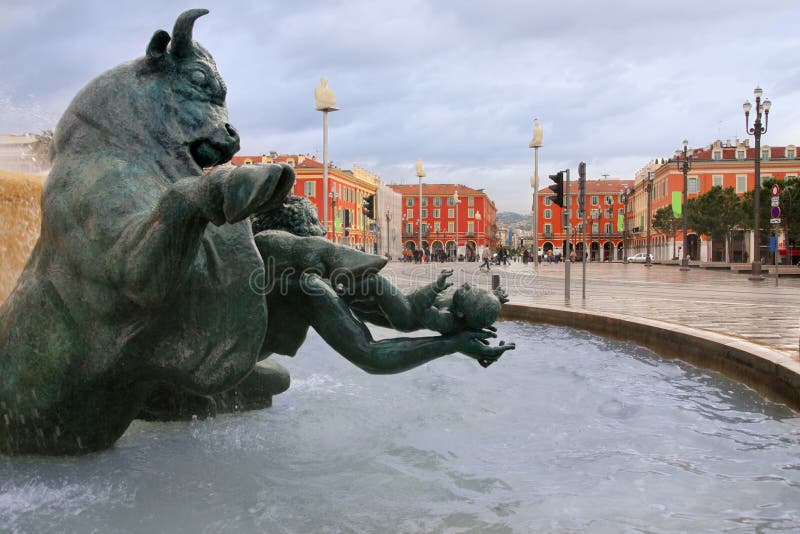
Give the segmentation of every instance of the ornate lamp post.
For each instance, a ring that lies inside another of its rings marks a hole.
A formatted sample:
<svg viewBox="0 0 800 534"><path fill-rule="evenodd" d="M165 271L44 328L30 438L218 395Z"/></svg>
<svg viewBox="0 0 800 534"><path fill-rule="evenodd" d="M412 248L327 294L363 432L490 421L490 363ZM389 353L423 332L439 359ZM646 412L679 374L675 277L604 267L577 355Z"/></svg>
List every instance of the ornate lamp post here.
<svg viewBox="0 0 800 534"><path fill-rule="evenodd" d="M314 89L315 108L323 113L323 199L328 197L329 193L328 169L329 165L328 154L328 113L340 110L335 105L335 96L332 90L327 85L327 78L323 77L319 86ZM323 222L326 232L330 221L329 216L327 202L324 206ZM333 232L335 237L335 227Z"/></svg>
<svg viewBox="0 0 800 534"><path fill-rule="evenodd" d="M623 264L628 264L627 239L627 209L629 196L630 192L628 186L625 186L624 190L621 195L621 200L623 204Z"/></svg>
<svg viewBox="0 0 800 534"><path fill-rule="evenodd" d="M475 214L475 218L477 221L477 227L476 240L479 247L481 242L480 239L480 224L482 217L480 211L476 211Z"/></svg>
<svg viewBox="0 0 800 534"><path fill-rule="evenodd" d="M419 249L419 253L421 256L423 251L422 246L422 231L423 227L422 220L422 187L421 178L427 176L423 168L423 163L421 159L418 159L416 163L416 174L418 178L419 182L419 193L418 197L419 207L418 206L419 212L419 241L418 245Z"/></svg>
<svg viewBox="0 0 800 534"><path fill-rule="evenodd" d="M336 235L336 208L337 200L340 195L335 189L335 184L333 190L329 194L331 205L331 209L333 217L332 233L333 240L335 243L337 238ZM326 206L327 209L327 203Z"/></svg>
<svg viewBox="0 0 800 534"><path fill-rule="evenodd" d="M459 204L460 202L457 189L456 189L453 194L454 201L456 210L455 233L455 260L457 263L458 259L459 241L458 237L459 229Z"/></svg>
<svg viewBox="0 0 800 534"><path fill-rule="evenodd" d="M645 267L652 267L651 254L651 244L650 240L651 224L651 204L653 181L653 171L648 172L646 189L647 195L647 222L646 245L646 260Z"/></svg>
<svg viewBox="0 0 800 534"><path fill-rule="evenodd" d="M677 162L679 170L683 172L683 187L682 210L683 251L680 266L680 271L689 271L688 246L687 214L688 198L688 173L691 167L691 155L688 154L688 140L683 139L683 158Z"/></svg>
<svg viewBox="0 0 800 534"><path fill-rule="evenodd" d="M538 150L542 145L543 131L537 117L534 122L533 137L529 144L529 148L534 148L534 174L531 178L531 186L533 190L532 217L532 231L533 237L532 254L535 259L534 263L534 270L538 269Z"/></svg>
<svg viewBox="0 0 800 534"><path fill-rule="evenodd" d="M753 127L749 128L749 116L752 106L748 100L743 105L745 116L747 133L755 137L755 163L754 172L755 176L754 191L754 247L752 260L752 272L749 279L753 281L760 281L764 279L761 273L760 246L760 191L761 187L760 166L760 144L761 136L767 132L769 111L772 103L768 98L761 102L763 91L760 87L755 87L754 92L756 103L756 112ZM762 128L762 111L765 119Z"/></svg>
<svg viewBox="0 0 800 534"><path fill-rule="evenodd" d="M390 231L391 227L390 223L391 219L391 212L387 209L385 213L386 223L386 255L387 259L391 259L390 253L391 243L391 235Z"/></svg>

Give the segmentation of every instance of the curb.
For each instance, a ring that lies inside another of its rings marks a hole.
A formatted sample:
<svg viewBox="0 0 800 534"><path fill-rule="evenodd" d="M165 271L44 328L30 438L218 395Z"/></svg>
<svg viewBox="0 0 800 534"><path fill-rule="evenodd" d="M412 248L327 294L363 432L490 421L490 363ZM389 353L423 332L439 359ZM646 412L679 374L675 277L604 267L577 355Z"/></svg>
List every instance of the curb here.
<svg viewBox="0 0 800 534"><path fill-rule="evenodd" d="M503 305L500 318L507 320L522 320L534 323L544 323L586 330L603 336L635 342L654 351L663 357L680 359L700 367L720 372L752 387L767 397L784 403L800 411L800 361L785 353L735 337L667 322L607 312L592 312L582 309L554 306L532 306L507 303Z"/></svg>

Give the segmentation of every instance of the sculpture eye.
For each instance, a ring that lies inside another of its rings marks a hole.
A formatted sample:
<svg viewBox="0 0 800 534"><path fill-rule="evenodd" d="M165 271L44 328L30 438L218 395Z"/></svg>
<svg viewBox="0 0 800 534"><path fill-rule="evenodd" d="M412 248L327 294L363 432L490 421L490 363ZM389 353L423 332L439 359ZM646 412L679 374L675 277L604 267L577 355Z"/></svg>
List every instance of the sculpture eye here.
<svg viewBox="0 0 800 534"><path fill-rule="evenodd" d="M192 83L199 85L205 84L206 80L206 74L201 70L194 70L191 74L191 79Z"/></svg>

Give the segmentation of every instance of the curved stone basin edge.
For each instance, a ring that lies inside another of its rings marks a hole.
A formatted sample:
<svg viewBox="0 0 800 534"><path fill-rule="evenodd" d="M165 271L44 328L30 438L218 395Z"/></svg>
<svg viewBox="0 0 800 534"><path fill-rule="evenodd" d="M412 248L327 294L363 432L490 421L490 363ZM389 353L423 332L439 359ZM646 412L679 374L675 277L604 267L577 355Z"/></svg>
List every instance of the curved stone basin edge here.
<svg viewBox="0 0 800 534"><path fill-rule="evenodd" d="M703 368L718 371L755 389L770 399L785 403L796 410L800 410L800 361L788 354L735 337L667 322L607 312L590 311L565 307L520 305L508 303L503 305L500 319L511 320L522 320L534 323L544 323L586 330L606 337L634 342L652 350L664 358L677 358Z"/></svg>

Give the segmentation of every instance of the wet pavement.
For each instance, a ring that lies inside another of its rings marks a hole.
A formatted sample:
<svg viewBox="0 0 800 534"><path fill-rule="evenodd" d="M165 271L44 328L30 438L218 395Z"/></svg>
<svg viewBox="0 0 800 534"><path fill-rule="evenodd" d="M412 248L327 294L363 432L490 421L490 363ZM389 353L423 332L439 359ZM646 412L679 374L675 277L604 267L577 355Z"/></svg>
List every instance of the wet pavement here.
<svg viewBox="0 0 800 534"><path fill-rule="evenodd" d="M513 262L507 266L492 266L489 273L479 271L477 263L443 263L420 265L392 262L383 270L401 287L426 284L434 278L442 268L454 268L457 283L470 282L485 286L490 284L490 275L499 274L513 304L548 305L622 314L659 320L739 337L797 357L800 334L800 276L779 278L777 286L773 275L760 282L753 282L744 274L693 268L689 271L680 271L677 266L610 263L587 263L586 268L585 299L583 295L582 263L571 264L570 300L565 299L564 264L542 264L535 273L532 266Z"/></svg>

